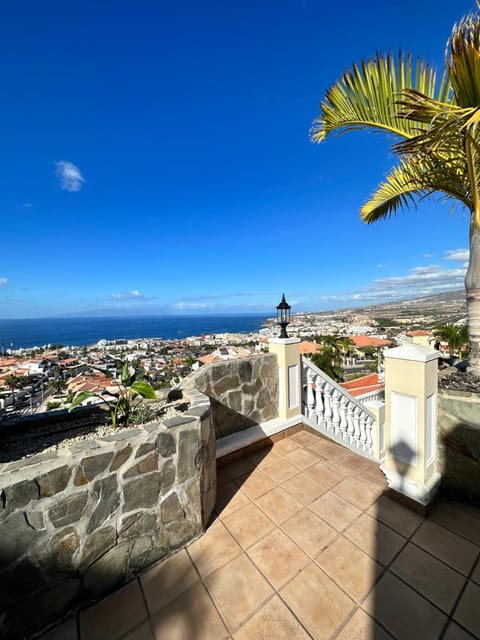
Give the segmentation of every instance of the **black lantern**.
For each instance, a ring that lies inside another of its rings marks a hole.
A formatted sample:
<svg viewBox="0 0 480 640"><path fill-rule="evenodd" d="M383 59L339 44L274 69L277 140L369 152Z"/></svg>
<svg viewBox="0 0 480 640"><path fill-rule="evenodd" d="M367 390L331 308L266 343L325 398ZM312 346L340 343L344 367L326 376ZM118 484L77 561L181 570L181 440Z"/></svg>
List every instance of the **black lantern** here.
<svg viewBox="0 0 480 640"><path fill-rule="evenodd" d="M285 299L285 294L283 294L282 299L280 303L277 307L277 322L281 328L281 332L278 338L285 339L289 337L286 332L286 328L290 321L290 312L291 308L288 304Z"/></svg>

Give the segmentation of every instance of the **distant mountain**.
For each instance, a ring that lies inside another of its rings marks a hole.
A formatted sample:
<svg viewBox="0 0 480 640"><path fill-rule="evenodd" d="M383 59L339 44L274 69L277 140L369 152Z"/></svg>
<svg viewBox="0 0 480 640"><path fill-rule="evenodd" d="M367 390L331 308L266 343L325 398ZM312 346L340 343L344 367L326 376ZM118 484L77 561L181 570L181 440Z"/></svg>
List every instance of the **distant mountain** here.
<svg viewBox="0 0 480 640"><path fill-rule="evenodd" d="M328 316L333 319L353 315L364 315L371 318L382 319L389 318L401 321L405 321L410 318L417 318L423 325L435 325L443 322L448 323L455 322L466 317L466 303L465 290L461 289L424 297L390 302L373 305L358 306L323 312L317 312L308 315Z"/></svg>
<svg viewBox="0 0 480 640"><path fill-rule="evenodd" d="M369 305L357 309L357 313L360 309L365 313L371 314L373 313L382 315L386 312L390 312L394 310L410 311L414 310L418 311L437 310L440 308L450 307L458 310L463 309L466 313L466 302L465 289L440 293L429 296L397 301L393 301L376 305Z"/></svg>

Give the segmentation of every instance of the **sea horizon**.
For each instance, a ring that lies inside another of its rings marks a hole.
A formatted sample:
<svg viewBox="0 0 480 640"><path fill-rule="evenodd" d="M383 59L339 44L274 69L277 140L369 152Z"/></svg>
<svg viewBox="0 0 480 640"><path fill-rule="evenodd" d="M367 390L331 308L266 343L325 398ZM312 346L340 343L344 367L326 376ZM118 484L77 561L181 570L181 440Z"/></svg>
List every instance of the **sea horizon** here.
<svg viewBox="0 0 480 640"><path fill-rule="evenodd" d="M179 339L206 334L237 333L256 333L272 315L264 314L245 314L232 315L226 314L127 316L58 317L7 319L0 319L0 353L4 353L8 350L25 349L45 346L51 344L61 344L65 346L84 346L93 345L103 339L109 341L123 339L150 339L155 338L167 340Z"/></svg>

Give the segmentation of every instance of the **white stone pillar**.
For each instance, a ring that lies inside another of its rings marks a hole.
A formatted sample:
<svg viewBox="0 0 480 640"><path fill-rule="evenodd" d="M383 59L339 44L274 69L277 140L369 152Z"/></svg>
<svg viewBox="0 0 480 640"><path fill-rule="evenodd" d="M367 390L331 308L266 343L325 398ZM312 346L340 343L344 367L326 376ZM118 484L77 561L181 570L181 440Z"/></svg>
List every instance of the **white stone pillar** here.
<svg viewBox="0 0 480 640"><path fill-rule="evenodd" d="M291 418L301 414L301 369L300 350L299 346L301 341L299 338L269 338L269 352L277 355L279 371L279 417L285 419Z"/></svg>
<svg viewBox="0 0 480 640"><path fill-rule="evenodd" d="M403 346L385 351L385 460L381 467L387 478L390 488L425 506L430 502L438 489L441 477L437 470L437 431L436 418L438 363L439 353L426 347L405 342Z"/></svg>

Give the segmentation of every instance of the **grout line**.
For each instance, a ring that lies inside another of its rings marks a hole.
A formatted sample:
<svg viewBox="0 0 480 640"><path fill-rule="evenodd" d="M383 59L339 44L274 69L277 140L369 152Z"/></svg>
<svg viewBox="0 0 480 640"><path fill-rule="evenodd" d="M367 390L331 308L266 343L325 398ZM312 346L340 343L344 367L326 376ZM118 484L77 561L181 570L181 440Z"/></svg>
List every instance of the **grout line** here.
<svg viewBox="0 0 480 640"><path fill-rule="evenodd" d="M437 520L431 515L434 515L435 507L430 514L425 518L455 534L459 537L473 545L480 548L480 544L467 537L466 535L449 525L444 523ZM455 503L443 501L444 504L449 507L455 506ZM469 515L470 517L475 518L475 516L472 516L466 512L462 510L465 515Z"/></svg>
<svg viewBox="0 0 480 640"><path fill-rule="evenodd" d="M206 592L209 599L218 615L226 630L230 639L232 636L229 625L227 624L226 620L214 601L212 595L211 595L206 583L206 579L220 570L223 566L210 573L204 578L197 567L196 564L188 551L188 548L186 548L190 561L194 568L199 578L199 581L202 585ZM237 558L240 557L241 553L228 562L224 566L227 566Z"/></svg>
<svg viewBox="0 0 480 640"><path fill-rule="evenodd" d="M389 571L390 574L401 582L417 594L417 596L421 598L427 602L445 617L449 620L452 614L447 612L438 605L431 600L429 596L427 596L419 591L416 587L410 584L402 577L391 571ZM469 580L465 579L465 584L460 591L463 595L463 593L465 586L468 581ZM384 575L387 573L388 569L385 570Z"/></svg>
<svg viewBox="0 0 480 640"><path fill-rule="evenodd" d="M456 612L461 599L463 596L467 588L469 583L476 585L475 584L472 579L473 574L478 564L480 567L480 549L476 560L473 564L471 568L469 573L465 579L463 587L460 591L456 600L455 601L449 616L449 624L454 620L454 616ZM464 628L456 619L454 623L459 624Z"/></svg>
<svg viewBox="0 0 480 640"><path fill-rule="evenodd" d="M344 527L339 532L333 527L318 514L310 508L310 504L304 504L299 500L292 496L301 506L301 508L305 508L323 521L331 528L335 531L335 537L318 553L312 558L308 553L309 561L302 568L283 585L279 588L283 588L312 562L330 579L355 603L355 607L332 636L332 638L337 637L338 635L358 609L365 610L361 607L369 595L378 588L378 584L381 579L387 572L391 573L413 591L421 598L430 604L443 615L447 617L446 623L441 635L442 638L453 618L454 613L468 583L468 579L456 569L452 567L434 554L416 544L413 540L413 538L427 518L422 516L419 521L407 535L401 533L388 523L384 522L379 518L368 513L372 506L380 499L381 495L371 504L364 508L360 507L360 513ZM373 558L361 548L356 545L353 541L349 540L359 551L378 564L379 572L369 592L357 603L334 579L319 566L317 562L318 558L323 551L330 546L354 524L354 523L365 514L379 524L388 528L402 539L403 543L398 550L385 565L379 562L377 558ZM447 613L426 596L400 577L389 570L406 547L410 543L456 573L464 579L464 584L449 614ZM461 533L429 517L437 526L443 527L468 542L478 547L474 542ZM350 500L338 495L333 489L346 478L353 477L349 469L347 475L327 490L323 495L329 491L347 502L358 509L358 505L353 504ZM304 553L303 549L282 528L285 522L284 520L280 523L274 523L276 528L285 535ZM286 486L290 480L298 475L298 473L290 478L280 483L270 478L279 486L288 492ZM319 462L323 461L335 468L335 458L330 458L322 459L320 456ZM478 563L480 561L478 556L472 566L469 575L470 579ZM368 478L361 478L366 481L368 485L379 487L379 483L376 483ZM366 612L365 613L372 619L374 624L378 624L384 630L384 626ZM266 537L264 536L247 548L250 549ZM291 609L278 592L275 590L278 595L291 612ZM304 445L295 441L300 447L304 447L308 451L308 445ZM292 613L302 626L304 626L292 610ZM345 471L341 464L337 466L342 472ZM281 457L290 462L284 453ZM254 563L255 566L263 576L261 569ZM252 500L256 505L256 500L262 496L257 496L259 497ZM304 473L306 469L301 469L299 473ZM244 551L253 563L252 560L245 549ZM294 512L287 520L295 516ZM466 515L474 516L465 511ZM319 455L314 450L314 455ZM265 576L263 577L269 582Z"/></svg>
<svg viewBox="0 0 480 640"><path fill-rule="evenodd" d="M426 554L435 560L436 560L449 569L463 578L468 579L472 572L474 567L475 567L476 561L474 561L473 565L468 574L463 573L456 568L446 562L446 561L439 557L433 552L429 550L424 548L417 543L412 539L407 541L414 546L422 552Z"/></svg>
<svg viewBox="0 0 480 640"><path fill-rule="evenodd" d="M315 638L310 632L307 626L303 622L297 615L294 610L290 607L289 603L285 600L280 592L277 592L276 594L280 600L291 614L301 627L306 633L311 640L315 640Z"/></svg>

